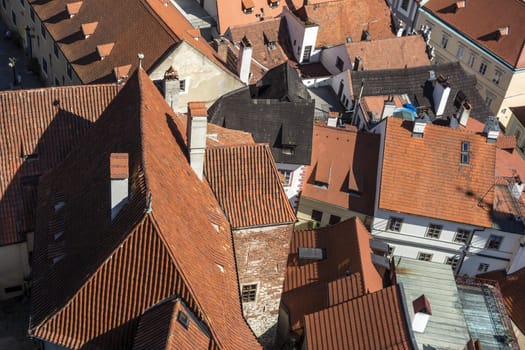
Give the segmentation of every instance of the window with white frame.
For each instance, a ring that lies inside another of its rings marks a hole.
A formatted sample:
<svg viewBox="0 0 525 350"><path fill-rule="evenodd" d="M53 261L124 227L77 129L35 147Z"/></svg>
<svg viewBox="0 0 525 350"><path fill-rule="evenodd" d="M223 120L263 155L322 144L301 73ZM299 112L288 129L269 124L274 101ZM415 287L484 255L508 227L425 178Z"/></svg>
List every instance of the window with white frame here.
<svg viewBox="0 0 525 350"><path fill-rule="evenodd" d="M402 218L394 217L390 217L388 221L387 228L387 230L396 232L400 232L403 223L403 219Z"/></svg>
<svg viewBox="0 0 525 350"><path fill-rule="evenodd" d="M179 89L180 93L187 93L188 91L188 84L187 79L183 79L179 80Z"/></svg>
<svg viewBox="0 0 525 350"><path fill-rule="evenodd" d="M481 75L485 75L486 71L487 71L488 63L485 61L483 61L480 63L479 72Z"/></svg>
<svg viewBox="0 0 525 350"><path fill-rule="evenodd" d="M493 93L487 91L486 96L484 101L487 107L491 107L493 102L496 97Z"/></svg>
<svg viewBox="0 0 525 350"><path fill-rule="evenodd" d="M470 236L471 232L470 230L460 229L458 229L456 233L454 238L454 242L458 243L465 244L467 243Z"/></svg>
<svg viewBox="0 0 525 350"><path fill-rule="evenodd" d="M438 239L440 238L440 236L443 226L441 225L434 224L430 224L427 229L427 231L425 235L425 237L429 238Z"/></svg>
<svg viewBox="0 0 525 350"><path fill-rule="evenodd" d="M449 35L443 32L441 40L441 47L445 49L446 49L448 45L449 39L450 38Z"/></svg>
<svg viewBox="0 0 525 350"><path fill-rule="evenodd" d="M490 235L490 236L486 244L485 248L490 249L499 249L501 245L503 238L503 236L494 235Z"/></svg>
<svg viewBox="0 0 525 350"><path fill-rule="evenodd" d="M253 302L256 300L257 290L257 283L253 283L255 284L243 284L242 287L241 291L242 297L242 302Z"/></svg>
<svg viewBox="0 0 525 350"><path fill-rule="evenodd" d="M419 252L418 251L417 260L426 261L432 261L433 254L429 253Z"/></svg>
<svg viewBox="0 0 525 350"><path fill-rule="evenodd" d="M503 75L503 72L499 69L496 68L494 72L494 76L492 80L492 81L495 85L499 85L500 82Z"/></svg>
<svg viewBox="0 0 525 350"><path fill-rule="evenodd" d="M471 51L468 56L467 60L467 64L469 67L473 67L476 59L476 55Z"/></svg>
<svg viewBox="0 0 525 350"><path fill-rule="evenodd" d="M490 265L486 263L480 263L478 267L478 272L487 272Z"/></svg>

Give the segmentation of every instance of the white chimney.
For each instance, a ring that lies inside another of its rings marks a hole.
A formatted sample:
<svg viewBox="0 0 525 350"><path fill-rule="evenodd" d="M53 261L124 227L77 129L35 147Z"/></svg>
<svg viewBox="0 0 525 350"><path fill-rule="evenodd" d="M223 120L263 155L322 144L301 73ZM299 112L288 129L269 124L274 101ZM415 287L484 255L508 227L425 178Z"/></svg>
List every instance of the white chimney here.
<svg viewBox="0 0 525 350"><path fill-rule="evenodd" d="M187 132L187 142L190 164L199 179L202 180L206 145L207 125L207 110L204 102L188 102L188 109Z"/></svg>
<svg viewBox="0 0 525 350"><path fill-rule="evenodd" d="M416 118L413 125L413 131L412 136L415 138L423 138L424 134L424 132L427 122L425 119L421 118Z"/></svg>
<svg viewBox="0 0 525 350"><path fill-rule="evenodd" d="M518 200L520 199L525 186L518 175L514 177L514 182L512 185L511 189L511 193L514 199Z"/></svg>
<svg viewBox="0 0 525 350"><path fill-rule="evenodd" d="M393 113L396 108L394 101L388 100L384 102L383 111L382 110L381 120L387 118L385 117L393 116Z"/></svg>
<svg viewBox="0 0 525 350"><path fill-rule="evenodd" d="M113 220L128 201L128 193L129 163L129 157L127 153L110 153L110 173L111 195L111 220Z"/></svg>
<svg viewBox="0 0 525 350"><path fill-rule="evenodd" d="M248 83L250 76L250 69L252 57L252 53L253 49L251 42L244 36L240 44L240 48L237 66L238 71L240 79L243 83Z"/></svg>
<svg viewBox="0 0 525 350"><path fill-rule="evenodd" d="M339 114L338 112L329 112L328 115L327 126L332 127L337 127L338 124Z"/></svg>
<svg viewBox="0 0 525 350"><path fill-rule="evenodd" d="M163 81L164 97L169 106L174 110L176 109L178 103L180 91L180 82L179 78L178 73L171 65L170 68L165 72Z"/></svg>
<svg viewBox="0 0 525 350"><path fill-rule="evenodd" d="M465 127L466 127L470 115L471 109L472 109L470 104L466 101L462 103L458 113L458 120L461 125Z"/></svg>
<svg viewBox="0 0 525 350"><path fill-rule="evenodd" d="M440 75L437 79L434 86L433 95L433 99L435 111L436 116L440 116L443 115L448 99L451 90L448 84L447 79Z"/></svg>
<svg viewBox="0 0 525 350"><path fill-rule="evenodd" d="M497 117L493 116L489 116L486 121L484 127L483 133L487 136L487 143L496 143L500 131L499 124Z"/></svg>
<svg viewBox="0 0 525 350"><path fill-rule="evenodd" d="M412 328L414 332L423 333L425 330L428 322L432 314L429 301L425 295L421 295L420 297L413 301L414 315L412 322Z"/></svg>

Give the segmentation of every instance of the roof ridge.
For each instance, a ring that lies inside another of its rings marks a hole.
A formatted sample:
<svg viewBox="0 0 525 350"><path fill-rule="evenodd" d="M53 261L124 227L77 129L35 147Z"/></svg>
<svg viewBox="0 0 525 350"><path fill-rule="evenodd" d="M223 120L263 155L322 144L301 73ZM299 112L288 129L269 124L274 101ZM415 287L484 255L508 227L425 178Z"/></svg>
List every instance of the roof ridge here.
<svg viewBox="0 0 525 350"><path fill-rule="evenodd" d="M148 166L147 166L145 157L144 152L144 142L145 140L144 135L143 124L143 120L145 113L146 107L144 95L143 90L144 88L143 83L144 75L146 75L146 79L149 79L146 72L139 66L136 72L138 83L138 91L140 96L139 105L140 115L138 116L138 120L140 132L140 157L143 169L143 179L145 187L144 191L146 195L147 201L151 200L152 193L151 193L149 184L147 170ZM152 204L149 202L148 206Z"/></svg>

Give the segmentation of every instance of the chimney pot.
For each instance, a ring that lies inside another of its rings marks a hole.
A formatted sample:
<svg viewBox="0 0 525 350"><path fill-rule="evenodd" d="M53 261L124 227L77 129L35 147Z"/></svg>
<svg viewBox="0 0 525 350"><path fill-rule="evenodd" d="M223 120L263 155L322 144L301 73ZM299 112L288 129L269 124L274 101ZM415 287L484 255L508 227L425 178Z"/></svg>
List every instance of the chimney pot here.
<svg viewBox="0 0 525 350"><path fill-rule="evenodd" d="M187 132L187 144L190 161L190 164L200 181L202 180L204 167L204 162L206 146L207 124L207 109L204 102L188 102L188 109Z"/></svg>
<svg viewBox="0 0 525 350"><path fill-rule="evenodd" d="M128 201L128 189L129 167L129 155L126 153L110 153L110 174L111 196L111 220L113 220Z"/></svg>
<svg viewBox="0 0 525 350"><path fill-rule="evenodd" d="M436 116L440 116L444 113L451 90L447 79L441 75L439 75L436 80L434 85L433 96L434 107Z"/></svg>

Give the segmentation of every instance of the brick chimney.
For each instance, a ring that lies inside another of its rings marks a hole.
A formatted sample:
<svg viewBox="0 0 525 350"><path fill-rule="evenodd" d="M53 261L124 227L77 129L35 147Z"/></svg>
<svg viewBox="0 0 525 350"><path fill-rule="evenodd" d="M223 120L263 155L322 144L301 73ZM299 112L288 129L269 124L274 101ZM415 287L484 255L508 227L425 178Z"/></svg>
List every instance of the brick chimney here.
<svg viewBox="0 0 525 350"><path fill-rule="evenodd" d="M178 75L178 73L171 65L170 68L165 72L163 82L164 97L168 105L174 110L178 104L178 102L180 91L180 81Z"/></svg>
<svg viewBox="0 0 525 350"><path fill-rule="evenodd" d="M204 102L188 102L188 109L187 132L187 142L190 164L199 179L202 180L206 145L207 123L207 109Z"/></svg>
<svg viewBox="0 0 525 350"><path fill-rule="evenodd" d="M436 116L440 116L443 115L448 99L451 90L448 83L447 79L440 75L439 75L435 82L434 86L433 95L433 99L435 111Z"/></svg>
<svg viewBox="0 0 525 350"><path fill-rule="evenodd" d="M467 7L466 6L466 0L459 0L461 1L457 1L455 5L456 7L456 12L459 9Z"/></svg>
<svg viewBox="0 0 525 350"><path fill-rule="evenodd" d="M241 41L239 55L237 64L237 68L240 79L243 83L248 83L250 76L250 71L252 55L253 48L251 43L245 35Z"/></svg>
<svg viewBox="0 0 525 350"><path fill-rule="evenodd" d="M499 27L498 30L499 38L507 36L510 34L510 26L505 26L503 27Z"/></svg>
<svg viewBox="0 0 525 350"><path fill-rule="evenodd" d="M221 38L214 39L216 47L217 56L222 62L227 63L228 55L228 40L224 38L220 37Z"/></svg>
<svg viewBox="0 0 525 350"><path fill-rule="evenodd" d="M111 198L111 220L113 220L128 201L128 193L129 163L129 157L127 153L110 153L110 176Z"/></svg>
<svg viewBox="0 0 525 350"><path fill-rule="evenodd" d="M494 116L489 116L486 121L484 127L483 133L486 135L487 139L487 143L496 143L500 131L498 119Z"/></svg>

